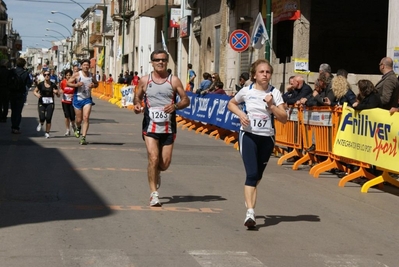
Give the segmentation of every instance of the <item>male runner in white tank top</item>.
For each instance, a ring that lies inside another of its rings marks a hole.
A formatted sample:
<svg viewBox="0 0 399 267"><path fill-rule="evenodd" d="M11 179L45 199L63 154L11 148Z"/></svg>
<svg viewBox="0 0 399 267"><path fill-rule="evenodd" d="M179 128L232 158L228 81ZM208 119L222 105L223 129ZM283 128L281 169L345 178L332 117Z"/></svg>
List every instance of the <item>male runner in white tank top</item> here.
<svg viewBox="0 0 399 267"><path fill-rule="evenodd" d="M167 66L169 55L165 50L157 50L151 53L152 66L154 70L148 75L141 78L139 83L137 92L134 97L134 110L136 114L144 112L143 127L142 133L147 148L148 158L148 179L150 190L150 206L161 206L157 190L160 185L160 172L167 170L171 162L173 146L176 133L176 110L184 108L188 106L190 101L186 94L181 81L177 76L170 75L167 71ZM180 96L180 101L176 104L176 94ZM145 106L143 110L141 104L144 97Z"/></svg>
<svg viewBox="0 0 399 267"><path fill-rule="evenodd" d="M76 88L74 94L72 103L74 107L75 111L76 128L75 135L76 138L82 137L80 141L80 145L87 145L86 136L89 126L89 118L91 110L93 103L91 96L91 90L98 87L98 82L89 70L90 68L90 62L87 58L81 61L81 71L73 73L72 77L67 81L67 86L71 87Z"/></svg>

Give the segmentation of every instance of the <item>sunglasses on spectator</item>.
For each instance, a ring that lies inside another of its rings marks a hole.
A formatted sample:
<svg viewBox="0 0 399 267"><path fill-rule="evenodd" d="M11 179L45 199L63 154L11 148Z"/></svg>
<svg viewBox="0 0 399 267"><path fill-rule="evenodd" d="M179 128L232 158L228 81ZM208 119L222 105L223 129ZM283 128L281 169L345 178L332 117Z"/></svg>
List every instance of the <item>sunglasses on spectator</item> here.
<svg viewBox="0 0 399 267"><path fill-rule="evenodd" d="M50 76L50 74L49 73L45 73L44 76Z"/></svg>
<svg viewBox="0 0 399 267"><path fill-rule="evenodd" d="M167 62L167 59L165 58L155 58L151 60L154 62Z"/></svg>
<svg viewBox="0 0 399 267"><path fill-rule="evenodd" d="M212 75L212 79L215 79L217 77L213 76Z"/></svg>

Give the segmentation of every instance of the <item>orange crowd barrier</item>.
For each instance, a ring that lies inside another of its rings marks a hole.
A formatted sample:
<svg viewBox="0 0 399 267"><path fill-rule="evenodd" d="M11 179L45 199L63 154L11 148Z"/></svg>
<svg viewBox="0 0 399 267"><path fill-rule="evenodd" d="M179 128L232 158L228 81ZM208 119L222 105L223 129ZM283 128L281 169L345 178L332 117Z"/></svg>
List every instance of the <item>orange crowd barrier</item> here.
<svg viewBox="0 0 399 267"><path fill-rule="evenodd" d="M284 161L290 158L295 157L303 157L302 152L302 133L300 129L300 113L298 107L291 107L287 110L288 118L286 123L284 124L275 119L275 137L276 147L278 150L283 147L288 153L283 154L278 161L278 165L282 165Z"/></svg>
<svg viewBox="0 0 399 267"><path fill-rule="evenodd" d="M376 177L367 170L371 168L371 165L357 160L335 155L333 152L333 147L340 121L342 111L341 107L325 107L297 108L298 114L290 117L290 113L296 108L292 107L288 110L289 120L285 125L275 121L276 131L276 146L283 150L288 150L291 148L292 151L281 156L277 163L280 165L287 159L295 156L299 157L292 166L292 170L297 170L300 165L306 162L311 162L315 165L310 169L309 174L316 178L323 172L333 169L338 169L349 174L340 179L338 184L341 188L348 182L362 176L370 180L361 187L361 192L367 192L370 187L377 185L382 188L384 181L393 185L399 187L399 182L390 176L390 172L381 168L383 175ZM313 145L315 145L315 150L308 152L305 151ZM352 172L350 166L357 166L357 170Z"/></svg>

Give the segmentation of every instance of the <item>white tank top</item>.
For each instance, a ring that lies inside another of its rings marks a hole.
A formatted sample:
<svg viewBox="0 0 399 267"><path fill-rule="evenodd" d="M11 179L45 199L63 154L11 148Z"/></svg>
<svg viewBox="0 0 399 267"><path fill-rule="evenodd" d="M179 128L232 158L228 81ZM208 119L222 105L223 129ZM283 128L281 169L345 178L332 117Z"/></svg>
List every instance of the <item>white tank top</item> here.
<svg viewBox="0 0 399 267"><path fill-rule="evenodd" d="M86 99L91 98L91 89L89 86L92 82L92 75L89 71L89 76L87 77L83 75L82 71L79 71L79 77L77 80L77 82L83 82L83 85L77 88L77 90L75 90L75 95L77 96L77 100L82 100Z"/></svg>

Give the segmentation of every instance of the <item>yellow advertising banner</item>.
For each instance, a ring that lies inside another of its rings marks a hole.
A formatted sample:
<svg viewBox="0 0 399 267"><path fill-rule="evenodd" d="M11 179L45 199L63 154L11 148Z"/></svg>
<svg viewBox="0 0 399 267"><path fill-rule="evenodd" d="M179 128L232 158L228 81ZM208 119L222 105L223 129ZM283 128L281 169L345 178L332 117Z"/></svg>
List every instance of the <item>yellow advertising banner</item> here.
<svg viewBox="0 0 399 267"><path fill-rule="evenodd" d="M389 111L378 108L360 111L356 111L345 104L343 108L339 126L333 148L333 153L337 155L367 163L395 172L399 172L398 150L399 150L398 138L399 134L399 113L390 115Z"/></svg>

